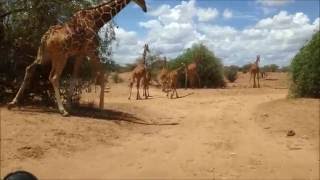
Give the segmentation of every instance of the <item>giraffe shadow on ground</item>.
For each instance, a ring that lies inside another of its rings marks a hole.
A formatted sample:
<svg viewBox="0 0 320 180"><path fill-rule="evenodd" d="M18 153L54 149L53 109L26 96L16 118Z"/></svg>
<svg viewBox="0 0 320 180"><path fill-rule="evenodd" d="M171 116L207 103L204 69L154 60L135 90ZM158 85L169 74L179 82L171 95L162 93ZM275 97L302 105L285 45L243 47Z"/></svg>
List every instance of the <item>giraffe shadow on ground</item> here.
<svg viewBox="0 0 320 180"><path fill-rule="evenodd" d="M190 93L189 93L185 95L178 97L181 98L182 98L190 96L196 93L192 92Z"/></svg>
<svg viewBox="0 0 320 180"><path fill-rule="evenodd" d="M115 110L107 109L101 109L94 107L93 107L86 105L77 105L70 110L70 116L73 117L89 118L90 119L101 120L119 122L123 121L131 123L146 125L152 125L152 123L147 122L142 119L137 117L132 114ZM15 109L10 110L20 113L36 114L41 113L45 114L52 115L56 114L59 115L59 113L58 109L50 107L50 108L40 105L36 106L32 105L33 106L27 106L19 107L19 106Z"/></svg>
<svg viewBox="0 0 320 180"><path fill-rule="evenodd" d="M132 114L115 110L107 109L100 109L93 107L82 105L74 107L73 107L71 111L70 112L71 116L82 117L92 118L101 120L118 121L124 121L133 123L142 124L146 123L141 119L137 117Z"/></svg>
<svg viewBox="0 0 320 180"><path fill-rule="evenodd" d="M94 107L86 106L81 105L76 107L71 111L71 115L73 116L84 117L92 118L102 120L107 120L112 121L119 122L123 121L136 124L145 125L156 125L160 126L173 125L177 125L180 123L174 122L148 122L129 113L114 110L108 109L101 109L103 110Z"/></svg>

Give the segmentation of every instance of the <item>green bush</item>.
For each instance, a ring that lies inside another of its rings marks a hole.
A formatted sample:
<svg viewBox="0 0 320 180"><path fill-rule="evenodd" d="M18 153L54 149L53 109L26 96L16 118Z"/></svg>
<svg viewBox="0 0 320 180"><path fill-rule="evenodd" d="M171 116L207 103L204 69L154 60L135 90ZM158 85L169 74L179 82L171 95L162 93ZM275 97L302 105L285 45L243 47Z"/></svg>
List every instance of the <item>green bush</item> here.
<svg viewBox="0 0 320 180"><path fill-rule="evenodd" d="M238 69L236 67L232 66L228 67L225 67L224 70L225 77L231 82L233 82L237 79L237 75Z"/></svg>
<svg viewBox="0 0 320 180"><path fill-rule="evenodd" d="M320 35L319 30L306 45L300 49L300 51L296 55L293 60L290 67L292 81L290 89L291 94L295 97L309 97L320 98Z"/></svg>
<svg viewBox="0 0 320 180"><path fill-rule="evenodd" d="M266 65L261 68L262 71L267 72L278 72L279 70L279 66L275 64L269 64L271 65Z"/></svg>
<svg viewBox="0 0 320 180"><path fill-rule="evenodd" d="M215 56L213 52L210 51L207 47L202 44L195 44L190 48L188 49L176 58L168 63L170 69L174 69L180 67L181 63L185 63L187 65L194 62L194 59L197 57L201 59L199 64L198 67L198 71L201 81L201 87L216 88L225 86L225 83L223 77L223 66L220 59ZM179 81L180 87L184 86L185 78L184 73L183 75L179 77Z"/></svg>

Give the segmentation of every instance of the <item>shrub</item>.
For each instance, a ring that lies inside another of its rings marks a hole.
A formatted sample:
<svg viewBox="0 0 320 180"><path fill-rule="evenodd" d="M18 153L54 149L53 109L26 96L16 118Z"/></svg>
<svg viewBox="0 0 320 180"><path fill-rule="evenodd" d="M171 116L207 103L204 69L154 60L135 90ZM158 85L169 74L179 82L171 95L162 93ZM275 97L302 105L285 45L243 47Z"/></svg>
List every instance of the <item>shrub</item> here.
<svg viewBox="0 0 320 180"><path fill-rule="evenodd" d="M240 68L240 72L241 70L244 74L248 72L249 72L250 66L251 68L251 63L249 63L244 65Z"/></svg>
<svg viewBox="0 0 320 180"><path fill-rule="evenodd" d="M230 81L228 82L233 82L237 79L237 75L238 69L232 66L228 67L225 67L224 71L225 75L225 77Z"/></svg>
<svg viewBox="0 0 320 180"><path fill-rule="evenodd" d="M170 69L174 69L180 67L181 63L185 63L187 65L194 62L194 60L197 56L200 60L201 59L199 64L198 67L198 73L200 77L201 81L201 87L215 88L220 87L224 87L225 83L223 77L223 66L220 59L215 56L214 53L209 50L205 45L201 44L194 44L192 47L186 50L180 55L175 59L169 62L169 65L168 63ZM184 86L185 79L185 75L179 77L179 84Z"/></svg>
<svg viewBox="0 0 320 180"><path fill-rule="evenodd" d="M114 83L119 83L123 82L123 81L122 77L121 79L118 73L114 73L112 76L112 79Z"/></svg>
<svg viewBox="0 0 320 180"><path fill-rule="evenodd" d="M300 50L293 59L290 68L292 81L290 89L291 94L295 97L309 97L320 98L320 55L319 57L320 51L320 35L319 31L313 35L312 39L303 47Z"/></svg>

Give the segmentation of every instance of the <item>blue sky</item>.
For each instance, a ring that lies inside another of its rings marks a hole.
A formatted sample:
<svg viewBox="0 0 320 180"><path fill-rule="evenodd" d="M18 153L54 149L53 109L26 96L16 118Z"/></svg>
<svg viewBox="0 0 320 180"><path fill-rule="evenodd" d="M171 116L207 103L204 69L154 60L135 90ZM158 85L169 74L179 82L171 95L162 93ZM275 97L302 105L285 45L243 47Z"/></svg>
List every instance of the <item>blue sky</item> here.
<svg viewBox="0 0 320 180"><path fill-rule="evenodd" d="M311 38L312 34L319 29L319 0L313 0L240 0L187 0L183 1L173 0L146 0L148 7L148 13L143 13L133 2L117 15L115 19L119 27L116 31L119 46L115 47L114 59L120 64L131 63L142 54L142 48L144 43L149 43L152 50L170 58L174 58L194 43L201 42L205 44L218 56L223 59L223 64L236 64L241 65L249 62L253 60L257 54L261 54L262 58L262 64L266 64L275 63L281 65L287 65L295 54L306 41Z"/></svg>

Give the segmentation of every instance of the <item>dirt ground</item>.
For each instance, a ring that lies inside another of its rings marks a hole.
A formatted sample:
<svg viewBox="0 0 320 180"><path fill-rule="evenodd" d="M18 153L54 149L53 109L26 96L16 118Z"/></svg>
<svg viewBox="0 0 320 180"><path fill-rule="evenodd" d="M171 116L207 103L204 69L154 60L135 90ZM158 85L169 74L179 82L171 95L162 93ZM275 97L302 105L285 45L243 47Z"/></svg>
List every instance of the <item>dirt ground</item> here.
<svg viewBox="0 0 320 180"><path fill-rule="evenodd" d="M248 74L239 73L239 79L234 83L230 83L226 89L178 89L178 93L182 98L170 100L159 89L151 88L150 92L152 96L149 100L128 100L128 83L110 84L110 90L105 96L105 109L101 111L85 108L75 111L72 117L62 117L54 109L34 107L23 107L9 111L4 107L0 108L1 128L1 178L11 171L23 169L31 172L41 179L196 179L319 179L319 100L313 99L288 99L287 75L283 73L271 73L266 80L261 81L261 89L248 88ZM286 136L289 129L295 132L295 136ZM93 95L86 97L85 102L94 99ZM122 77L127 80L126 76Z"/></svg>

